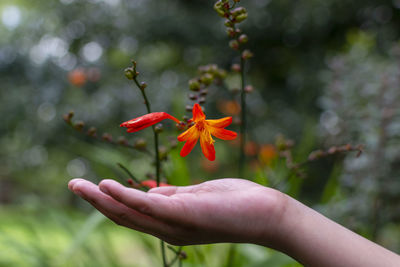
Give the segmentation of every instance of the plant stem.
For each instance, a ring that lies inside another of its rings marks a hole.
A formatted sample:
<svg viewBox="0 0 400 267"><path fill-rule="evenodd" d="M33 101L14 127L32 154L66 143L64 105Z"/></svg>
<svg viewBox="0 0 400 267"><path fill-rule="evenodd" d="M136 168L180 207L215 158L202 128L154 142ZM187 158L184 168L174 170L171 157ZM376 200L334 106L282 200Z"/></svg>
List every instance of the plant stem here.
<svg viewBox="0 0 400 267"><path fill-rule="evenodd" d="M155 154L156 174L156 181L158 187L160 183L160 163L161 165L159 154L159 145L158 134L155 129L155 128L154 124L152 127L154 136L154 144ZM133 79L137 87L138 87L142 94L146 108L148 113L151 113L151 106L149 101L145 92L145 89L141 86L136 77ZM161 251L162 255L163 267L168 267L166 256L165 248L165 244L164 241L160 240Z"/></svg>
<svg viewBox="0 0 400 267"><path fill-rule="evenodd" d="M163 267L169 267L168 263L167 265L166 255L165 246L165 242L161 240L160 239L161 253L162 253Z"/></svg>
<svg viewBox="0 0 400 267"><path fill-rule="evenodd" d="M240 59L241 75L241 92L240 96L241 102L241 114L240 135L240 153L238 167L239 165L239 178L243 178L244 173L245 159L245 153L246 131L247 124L246 117L246 102L245 81L245 61L241 55Z"/></svg>
<svg viewBox="0 0 400 267"><path fill-rule="evenodd" d="M119 163L117 163L118 166L127 173L132 180L137 183L140 184L139 178L138 180L136 177L131 173L133 172L128 171L130 170L126 168L123 164Z"/></svg>

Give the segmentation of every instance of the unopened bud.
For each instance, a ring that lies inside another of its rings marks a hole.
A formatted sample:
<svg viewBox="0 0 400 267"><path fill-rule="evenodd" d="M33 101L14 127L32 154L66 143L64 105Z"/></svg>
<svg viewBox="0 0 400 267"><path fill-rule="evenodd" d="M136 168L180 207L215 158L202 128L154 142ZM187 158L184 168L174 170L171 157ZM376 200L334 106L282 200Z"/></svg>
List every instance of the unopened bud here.
<svg viewBox="0 0 400 267"><path fill-rule="evenodd" d="M226 31L228 35L228 36L232 38L235 37L236 33L235 29L231 27L229 27L229 29L228 27Z"/></svg>
<svg viewBox="0 0 400 267"><path fill-rule="evenodd" d="M207 73L205 73L205 74L201 76L200 80L203 84L208 85L210 85L213 81L213 76L211 74Z"/></svg>
<svg viewBox="0 0 400 267"><path fill-rule="evenodd" d="M238 7L231 11L232 17L233 15L233 20L238 23L239 23L246 19L248 15L246 9L242 7Z"/></svg>
<svg viewBox="0 0 400 267"><path fill-rule="evenodd" d="M163 125L160 123L154 126L156 127L154 129L156 133L161 133L163 130Z"/></svg>
<svg viewBox="0 0 400 267"><path fill-rule="evenodd" d="M236 8L231 11L232 16L236 16L242 14L247 13L246 9L243 7L238 7Z"/></svg>
<svg viewBox="0 0 400 267"><path fill-rule="evenodd" d="M233 24L230 20L226 20L224 24L226 27L233 27L234 26L234 22Z"/></svg>
<svg viewBox="0 0 400 267"><path fill-rule="evenodd" d="M335 147L331 147L330 149L329 147L328 153L331 154L335 154L337 152L337 148Z"/></svg>
<svg viewBox="0 0 400 267"><path fill-rule="evenodd" d="M189 99L192 100L197 100L197 95L195 94L191 94L193 93L189 94Z"/></svg>
<svg viewBox="0 0 400 267"><path fill-rule="evenodd" d="M112 137L109 133L105 133L102 135L102 139L107 142L112 142Z"/></svg>
<svg viewBox="0 0 400 267"><path fill-rule="evenodd" d="M241 36L240 34L238 41L243 44L248 42L248 36L246 34L242 34Z"/></svg>
<svg viewBox="0 0 400 267"><path fill-rule="evenodd" d="M240 64L232 64L231 68L232 70L232 71L236 72L240 72L241 71L241 67Z"/></svg>
<svg viewBox="0 0 400 267"><path fill-rule="evenodd" d="M249 59L254 56L252 52L249 50L244 50L242 53L242 58L246 60Z"/></svg>
<svg viewBox="0 0 400 267"><path fill-rule="evenodd" d="M138 138L140 139L135 140L133 147L137 149L142 150L146 148L147 144L146 140L142 138Z"/></svg>
<svg viewBox="0 0 400 267"><path fill-rule="evenodd" d="M88 131L87 130L87 135L92 136L92 137L96 136L97 130L95 127L90 127Z"/></svg>
<svg viewBox="0 0 400 267"><path fill-rule="evenodd" d="M128 142L126 138L121 136L120 138L119 136L117 143L118 141L118 144L125 146L129 145L128 144Z"/></svg>
<svg viewBox="0 0 400 267"><path fill-rule="evenodd" d="M229 43L229 45L232 49L237 50L239 49L239 42L236 40L231 40Z"/></svg>
<svg viewBox="0 0 400 267"><path fill-rule="evenodd" d="M208 93L208 89L203 89L200 91L200 95L202 96L206 96Z"/></svg>
<svg viewBox="0 0 400 267"><path fill-rule="evenodd" d="M247 20L248 14L246 13L242 13L244 14L241 14L235 17L235 21L238 23L239 23L245 20L246 18Z"/></svg>
<svg viewBox="0 0 400 267"><path fill-rule="evenodd" d="M244 91L247 93L251 93L255 90L254 89L252 85L247 85L246 87L245 85Z"/></svg>
<svg viewBox="0 0 400 267"><path fill-rule="evenodd" d="M222 1L219 1L215 3L214 8L214 9L218 14L219 15L222 17L225 17L225 12L226 14L224 7L224 3L223 5Z"/></svg>
<svg viewBox="0 0 400 267"><path fill-rule="evenodd" d="M200 88L200 84L198 80L196 79L193 79L189 80L189 86L190 90L194 91L198 91Z"/></svg>
<svg viewBox="0 0 400 267"><path fill-rule="evenodd" d="M226 78L227 74L228 73L224 70L220 69L221 70L218 70L215 74L216 77L222 79Z"/></svg>
<svg viewBox="0 0 400 267"><path fill-rule="evenodd" d="M132 80L137 76L136 73L132 67L129 67L125 69L124 72L127 79Z"/></svg>
<svg viewBox="0 0 400 267"><path fill-rule="evenodd" d="M68 123L71 123L71 119L73 118L74 114L74 113L75 112L71 111L68 113L63 115L63 119Z"/></svg>
<svg viewBox="0 0 400 267"><path fill-rule="evenodd" d="M147 86L148 85L144 82L141 82L140 87L141 90L144 90Z"/></svg>
<svg viewBox="0 0 400 267"><path fill-rule="evenodd" d="M192 111L193 107L190 105L186 105L185 109L187 109L185 110L189 112Z"/></svg>
<svg viewBox="0 0 400 267"><path fill-rule="evenodd" d="M79 131L81 131L85 125L83 121L79 121L75 123L74 128Z"/></svg>
<svg viewBox="0 0 400 267"><path fill-rule="evenodd" d="M168 150L167 147L163 146L159 146L159 154L160 160L164 160L167 159L168 154Z"/></svg>
<svg viewBox="0 0 400 267"><path fill-rule="evenodd" d="M309 154L308 160L313 161L320 158L324 155L324 152L321 150L318 150L311 152L310 156Z"/></svg>

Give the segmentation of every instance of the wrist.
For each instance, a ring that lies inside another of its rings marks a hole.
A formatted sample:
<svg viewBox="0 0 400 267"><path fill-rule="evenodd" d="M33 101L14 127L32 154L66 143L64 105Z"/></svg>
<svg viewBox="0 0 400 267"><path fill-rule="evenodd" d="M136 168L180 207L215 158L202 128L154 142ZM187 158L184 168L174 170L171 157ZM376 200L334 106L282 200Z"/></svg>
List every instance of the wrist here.
<svg viewBox="0 0 400 267"><path fill-rule="evenodd" d="M260 196L260 208L259 213L261 217L260 221L258 235L253 243L275 249L280 251L284 251L287 241L288 229L290 226L287 222L290 220L288 212L293 209L293 199L287 195L277 190L270 188L265 188Z"/></svg>

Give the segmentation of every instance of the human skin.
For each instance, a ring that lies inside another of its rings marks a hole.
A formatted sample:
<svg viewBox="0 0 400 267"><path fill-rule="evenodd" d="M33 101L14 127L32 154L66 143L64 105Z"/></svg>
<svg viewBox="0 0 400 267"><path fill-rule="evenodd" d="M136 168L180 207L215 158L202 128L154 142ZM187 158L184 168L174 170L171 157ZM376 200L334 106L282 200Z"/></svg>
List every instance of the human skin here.
<svg viewBox="0 0 400 267"><path fill-rule="evenodd" d="M228 242L239 243L252 243L276 249L294 258L306 266L352 266L356 267L400 266L400 256L354 233L279 191L242 179L223 179L210 181L197 185L182 187L173 186L154 188L147 192L125 187L112 180L104 180L97 185L79 178L69 181L69 189L87 201L106 216L119 225L150 234L174 245L189 245Z"/></svg>

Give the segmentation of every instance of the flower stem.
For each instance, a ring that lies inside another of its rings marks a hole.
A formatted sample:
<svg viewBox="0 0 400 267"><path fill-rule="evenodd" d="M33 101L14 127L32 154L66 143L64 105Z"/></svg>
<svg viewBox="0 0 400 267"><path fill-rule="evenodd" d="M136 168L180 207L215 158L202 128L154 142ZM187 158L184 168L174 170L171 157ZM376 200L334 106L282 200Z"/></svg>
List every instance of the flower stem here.
<svg viewBox="0 0 400 267"><path fill-rule="evenodd" d="M156 130L154 125L152 126L154 137L154 144L155 154L156 174L156 181L158 187L160 184L160 166L161 164L159 154L159 141L158 134ZM142 94L146 108L148 113L151 113L151 106L149 101L145 92L145 89L141 86L136 77L133 79L137 87L138 87ZM168 267L166 256L165 248L165 244L164 241L160 240L161 251L162 255L163 267Z"/></svg>
<svg viewBox="0 0 400 267"><path fill-rule="evenodd" d="M241 103L241 114L240 135L240 153L238 167L239 165L239 178L243 178L244 173L245 159L245 149L247 120L246 119L246 102L245 81L245 61L241 55L240 59L241 79L241 91L240 95Z"/></svg>
<svg viewBox="0 0 400 267"><path fill-rule="evenodd" d="M155 126L152 126L154 137L155 156L156 170L156 178L157 186L159 186L160 182L160 164L159 149L159 145L158 134L155 129ZM148 113L151 113L151 106L144 89L142 89L140 84L135 77L134 81L137 86L140 90L142 94L146 108Z"/></svg>
<svg viewBox="0 0 400 267"><path fill-rule="evenodd" d="M167 265L166 255L165 246L165 242L161 240L160 239L161 253L162 253L163 267L169 267L168 263Z"/></svg>

